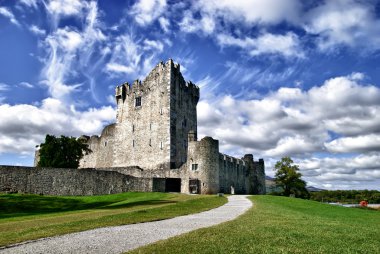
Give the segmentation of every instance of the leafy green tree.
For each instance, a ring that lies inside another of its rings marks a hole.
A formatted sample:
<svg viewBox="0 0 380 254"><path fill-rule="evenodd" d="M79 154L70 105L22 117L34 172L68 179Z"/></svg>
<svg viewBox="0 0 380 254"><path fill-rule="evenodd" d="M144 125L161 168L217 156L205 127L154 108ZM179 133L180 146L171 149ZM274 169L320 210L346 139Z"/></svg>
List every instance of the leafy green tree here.
<svg viewBox="0 0 380 254"><path fill-rule="evenodd" d="M277 185L283 189L282 195L286 196L295 195L295 197L306 198L310 197L309 193L306 188L306 182L301 179L301 175L298 165L294 165L293 160L289 157L283 157L281 160L276 162L275 167L276 172L275 177L275 181Z"/></svg>
<svg viewBox="0 0 380 254"><path fill-rule="evenodd" d="M80 159L86 154L92 152L89 148L84 139L64 136L58 137L53 136L55 135L46 135L45 142L40 145L38 167L44 167L67 168L78 168Z"/></svg>

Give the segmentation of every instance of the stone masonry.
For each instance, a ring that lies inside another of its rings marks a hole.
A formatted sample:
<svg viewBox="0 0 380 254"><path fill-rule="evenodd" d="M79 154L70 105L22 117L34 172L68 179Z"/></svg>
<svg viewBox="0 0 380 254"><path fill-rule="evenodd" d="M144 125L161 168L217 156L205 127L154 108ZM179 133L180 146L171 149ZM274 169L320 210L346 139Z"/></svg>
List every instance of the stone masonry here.
<svg viewBox="0 0 380 254"><path fill-rule="evenodd" d="M116 87L115 97L117 104L116 123L106 126L100 136L84 136L93 152L82 159L80 163L80 168L106 168L112 171L121 171L125 174L135 177L147 177L152 179L152 191L180 191L184 193L197 193L208 194L221 192L226 193L237 193L260 194L265 193L265 181L264 162L261 158L258 162L253 160L253 155L246 155L241 159L219 153L219 141L207 136L198 142L197 137L197 115L196 108L199 98L199 88L191 82L186 82L180 71L180 65L175 63L170 59L167 63L160 62L148 75L143 81L135 80L133 84L125 83ZM137 171L131 168L140 168Z"/></svg>
<svg viewBox="0 0 380 254"><path fill-rule="evenodd" d="M212 194L216 193L257 194L265 194L265 169L263 160L255 161L250 153L240 159L223 154L219 152L219 141L209 137L205 137L197 141L197 113L196 108L199 98L199 88L191 82L186 82L180 71L180 65L175 63L171 59L165 63L160 62L148 75L143 81L136 80L131 84L125 83L116 87L115 97L117 105L116 123L106 126L100 136L82 136L87 142L93 152L84 156L80 162L80 170L23 168L20 172L20 181L13 174L13 170L8 168L0 168L1 181L0 191L7 186L12 190L18 189L23 192L39 193L42 187L42 193L79 195L104 194L125 191L169 191L187 193ZM73 179L73 183L68 183L69 189L60 184L61 178L67 180ZM44 176L45 185L34 176L39 174ZM78 181L78 179L84 180L88 177L88 183ZM38 161L38 150L35 161L36 165ZM89 187L84 189L80 185Z"/></svg>

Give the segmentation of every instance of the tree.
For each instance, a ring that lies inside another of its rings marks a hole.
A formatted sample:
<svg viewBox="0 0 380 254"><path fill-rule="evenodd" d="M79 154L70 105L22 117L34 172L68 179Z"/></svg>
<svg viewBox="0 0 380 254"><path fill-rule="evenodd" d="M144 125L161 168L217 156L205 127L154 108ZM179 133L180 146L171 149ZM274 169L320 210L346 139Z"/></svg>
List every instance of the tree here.
<svg viewBox="0 0 380 254"><path fill-rule="evenodd" d="M92 152L89 148L84 139L71 137L62 136L59 138L52 135L46 135L45 142L40 145L38 167L45 167L68 168L78 168L80 159L86 154Z"/></svg>
<svg viewBox="0 0 380 254"><path fill-rule="evenodd" d="M295 197L308 198L310 196L306 188L306 182L301 179L301 173L299 173L299 169L298 165L293 165L293 160L289 157L282 157L281 161L277 161L275 165L275 170L277 171L275 175L275 181L277 185L283 189L282 195L286 196L290 196L292 193Z"/></svg>

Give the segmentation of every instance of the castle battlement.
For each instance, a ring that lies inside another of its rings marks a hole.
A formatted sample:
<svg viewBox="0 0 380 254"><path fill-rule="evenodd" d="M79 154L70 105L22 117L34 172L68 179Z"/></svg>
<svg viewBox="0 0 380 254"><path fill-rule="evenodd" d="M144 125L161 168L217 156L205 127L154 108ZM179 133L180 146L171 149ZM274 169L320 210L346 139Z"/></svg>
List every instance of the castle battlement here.
<svg viewBox="0 0 380 254"><path fill-rule="evenodd" d="M186 81L181 73L179 64L170 59L166 62L159 62L143 80L136 80L131 84L127 82L117 86L115 90L115 97L117 104L116 123L106 126L100 136L84 137L93 152L85 156L81 161L81 167L102 168L126 168L129 174L135 177L152 177L152 191L176 191L207 194L222 192L229 193L265 193L265 186L264 163L262 159L255 163L252 155L246 155L241 159L219 153L219 141L210 137L205 137L197 142L197 112L196 107L199 100L199 87L190 81ZM142 170L136 172L128 169L137 167Z"/></svg>
<svg viewBox="0 0 380 254"><path fill-rule="evenodd" d="M176 79L176 81L173 85L174 90L178 89L182 90L190 96L193 100L198 101L199 99L199 87L190 81L185 81L180 71L180 66L178 63L174 63L170 58L166 63L161 62L155 66L153 70L151 71L143 81L136 79L131 85L127 82L120 85L116 86L115 92L115 96L117 104L121 101L124 102L127 96L136 95L136 94L141 95L147 93L161 85L166 85L162 82L158 82L162 77L160 78L161 75L169 74L171 79Z"/></svg>

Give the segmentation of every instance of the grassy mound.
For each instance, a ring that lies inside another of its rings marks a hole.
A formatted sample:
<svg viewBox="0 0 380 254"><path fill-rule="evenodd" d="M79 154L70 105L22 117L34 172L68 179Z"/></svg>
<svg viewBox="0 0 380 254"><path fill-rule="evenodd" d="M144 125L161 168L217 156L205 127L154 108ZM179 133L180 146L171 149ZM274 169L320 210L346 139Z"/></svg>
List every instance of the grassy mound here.
<svg viewBox="0 0 380 254"><path fill-rule="evenodd" d="M237 219L211 228L202 229L177 237L135 250L133 253L379 253L380 247L380 213L376 211L348 208L319 203L314 201L272 196L253 196L254 207Z"/></svg>

